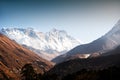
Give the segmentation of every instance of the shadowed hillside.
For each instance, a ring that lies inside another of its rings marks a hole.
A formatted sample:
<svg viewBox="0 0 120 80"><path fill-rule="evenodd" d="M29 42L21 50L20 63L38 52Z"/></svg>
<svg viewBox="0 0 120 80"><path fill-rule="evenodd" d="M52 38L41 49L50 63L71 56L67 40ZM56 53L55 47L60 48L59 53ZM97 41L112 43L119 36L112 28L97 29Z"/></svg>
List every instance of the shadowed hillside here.
<svg viewBox="0 0 120 80"><path fill-rule="evenodd" d="M120 52L116 52L119 50L120 50L120 48L116 48L116 49L110 52L108 52L112 54L108 56L103 56L94 58L82 59L78 59L80 58L76 59L70 60L59 64L55 66L49 71L48 72L46 75L49 77L57 75L56 76L56 78L52 80L60 80L65 76L70 75L68 74L73 74L77 72L82 70L83 69L87 70L87 71L91 70L90 71L95 71L93 70L97 71L101 70L106 69L109 67L114 67L112 66L119 67L120 67L120 54L119 54ZM85 80L87 79L83 79L81 80ZM104 53L107 54L109 53ZM73 80L75 79L70 79ZM77 79L80 80L82 79ZM87 74L87 72L85 73ZM76 78L75 80L77 80ZM96 78L95 80L97 80ZM89 72L88 73L90 74Z"/></svg>

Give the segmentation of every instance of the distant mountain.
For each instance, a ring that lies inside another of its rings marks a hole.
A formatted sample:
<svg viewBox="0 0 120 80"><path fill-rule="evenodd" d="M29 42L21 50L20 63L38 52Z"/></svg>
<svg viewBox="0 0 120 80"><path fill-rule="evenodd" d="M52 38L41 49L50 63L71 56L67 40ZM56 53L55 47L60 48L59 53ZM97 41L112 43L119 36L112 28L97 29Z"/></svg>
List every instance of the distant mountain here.
<svg viewBox="0 0 120 80"><path fill-rule="evenodd" d="M68 35L67 32L66 32L63 30L52 29L51 31L46 33L38 32L31 28L24 29L20 28L2 28L0 32L4 34L10 38L14 40L20 44L23 45L28 48L32 50L40 55L44 58L48 60L50 60L59 55L65 53L69 50L73 48L78 45L80 45L80 41Z"/></svg>
<svg viewBox="0 0 120 80"><path fill-rule="evenodd" d="M8 79L5 79L5 74L9 79L9 80L21 80L21 76L20 73L21 69L25 64L29 63L33 64L33 65L36 69L38 73L43 73L45 69L46 71L49 70L53 65L54 64L42 58L36 54L29 50L16 43L15 41L8 38L4 35L0 33L0 75L0 80L8 80ZM3 79L1 79L2 78L3 76Z"/></svg>
<svg viewBox="0 0 120 80"><path fill-rule="evenodd" d="M57 63L65 61L69 59L72 59L77 57L78 55L78 57L85 56L86 56L85 58L89 57L90 55L94 56L98 56L99 55L115 48L119 45L120 45L120 20L119 20L116 25L111 29L113 30L111 30L106 34L98 39L88 44L81 45L76 47L65 54L59 56L52 60L53 62L57 62Z"/></svg>

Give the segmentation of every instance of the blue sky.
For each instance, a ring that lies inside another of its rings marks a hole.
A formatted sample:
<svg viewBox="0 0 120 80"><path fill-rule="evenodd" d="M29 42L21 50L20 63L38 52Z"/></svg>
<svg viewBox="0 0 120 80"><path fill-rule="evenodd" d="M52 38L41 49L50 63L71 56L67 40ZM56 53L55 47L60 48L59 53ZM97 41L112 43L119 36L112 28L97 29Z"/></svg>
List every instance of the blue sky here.
<svg viewBox="0 0 120 80"><path fill-rule="evenodd" d="M100 37L109 31L116 23L120 18L120 1L118 0L119 1L112 0L114 1L108 1L102 0L104 1L92 0L84 0L86 1L78 0L80 1L75 0L71 1L67 0L53 1L55 0L50 1L44 0L46 1L30 0L7 0L9 1L2 0L4 1L0 1L0 27L16 27L25 28L30 27L34 28L34 29L42 32L46 32L54 28L67 31L68 33L76 38L80 39L83 43L87 43L92 41Z"/></svg>

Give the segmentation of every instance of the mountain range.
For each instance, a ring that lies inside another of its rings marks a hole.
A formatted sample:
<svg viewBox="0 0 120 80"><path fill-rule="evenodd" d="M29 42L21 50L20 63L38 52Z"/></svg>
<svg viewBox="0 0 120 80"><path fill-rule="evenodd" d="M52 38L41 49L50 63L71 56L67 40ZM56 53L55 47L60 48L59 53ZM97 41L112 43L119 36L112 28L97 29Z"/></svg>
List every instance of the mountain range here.
<svg viewBox="0 0 120 80"><path fill-rule="evenodd" d="M33 51L42 57L48 60L51 60L57 56L65 53L76 46L81 44L80 41L68 35L66 31L62 30L53 29L49 32L44 33L42 32L38 32L31 28L24 29L22 28L2 28L0 31L3 34L7 36L11 39L16 41L18 43L29 49Z"/></svg>

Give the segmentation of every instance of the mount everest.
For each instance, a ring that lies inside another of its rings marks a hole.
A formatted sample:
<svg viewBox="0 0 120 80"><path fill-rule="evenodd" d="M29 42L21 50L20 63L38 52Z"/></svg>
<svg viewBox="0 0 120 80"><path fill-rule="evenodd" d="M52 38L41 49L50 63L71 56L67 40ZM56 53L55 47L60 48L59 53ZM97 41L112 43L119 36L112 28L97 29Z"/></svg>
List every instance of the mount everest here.
<svg viewBox="0 0 120 80"><path fill-rule="evenodd" d="M67 52L68 51L73 48L77 46L78 45L80 45L80 41L68 35L66 31L62 30L53 29L49 32L44 33L42 32L38 32L31 28L24 29L22 28L2 28L0 31L3 34L7 36L11 39L16 41L18 43L31 50L37 53L42 57L48 60L50 60L56 57L57 56Z"/></svg>

